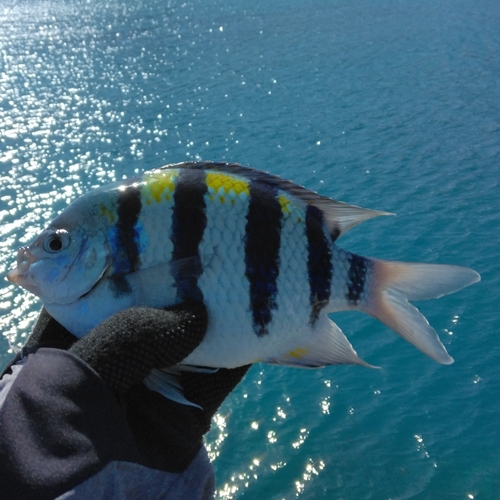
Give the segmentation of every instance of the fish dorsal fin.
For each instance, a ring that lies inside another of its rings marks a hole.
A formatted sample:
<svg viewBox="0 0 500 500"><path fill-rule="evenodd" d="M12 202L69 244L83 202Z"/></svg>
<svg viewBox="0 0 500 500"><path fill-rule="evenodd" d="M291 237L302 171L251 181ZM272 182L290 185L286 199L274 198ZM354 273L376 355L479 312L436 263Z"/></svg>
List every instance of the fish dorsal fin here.
<svg viewBox="0 0 500 500"><path fill-rule="evenodd" d="M305 205L312 205L318 208L322 214L333 241L356 225L366 220L383 215L395 215L391 213L367 209L328 198L275 175L238 164L204 161L202 162L189 162L167 165L160 168L165 169L174 168L217 171L244 177L250 181L256 181L276 188L295 197Z"/></svg>
<svg viewBox="0 0 500 500"><path fill-rule="evenodd" d="M323 197L317 195L319 199L310 202L322 211L326 223L333 240L335 240L356 225L367 220L380 216L396 215L391 213L387 212L368 209Z"/></svg>

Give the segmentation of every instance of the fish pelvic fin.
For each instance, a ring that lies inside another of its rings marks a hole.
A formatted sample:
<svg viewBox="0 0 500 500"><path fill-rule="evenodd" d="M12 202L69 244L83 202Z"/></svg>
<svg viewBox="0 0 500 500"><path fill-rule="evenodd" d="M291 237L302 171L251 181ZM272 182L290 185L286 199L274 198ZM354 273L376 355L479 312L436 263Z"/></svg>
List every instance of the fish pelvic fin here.
<svg viewBox="0 0 500 500"><path fill-rule="evenodd" d="M417 308L410 304L408 300L423 300L436 298L455 292L480 280L480 275L471 269L463 267L447 265L394 262L373 259L373 272L371 289L368 298L360 305L360 309L375 317L384 323L428 356L441 364L451 364L454 360L447 352L436 332Z"/></svg>
<svg viewBox="0 0 500 500"><path fill-rule="evenodd" d="M208 368L201 368L184 365L176 365L168 368L160 369L153 368L144 380L144 384L151 390L157 392L167 398L177 403L202 409L202 407L187 399L180 381L181 372L186 371L204 373L214 373L218 369Z"/></svg>
<svg viewBox="0 0 500 500"><path fill-rule="evenodd" d="M279 365L283 365L302 368L319 368L327 365L350 364L354 364L372 368L378 368L367 363L359 357L342 331L333 321L323 314L318 319L314 327L313 333L307 336L308 341L296 348L291 350L279 359L265 360L266 362Z"/></svg>

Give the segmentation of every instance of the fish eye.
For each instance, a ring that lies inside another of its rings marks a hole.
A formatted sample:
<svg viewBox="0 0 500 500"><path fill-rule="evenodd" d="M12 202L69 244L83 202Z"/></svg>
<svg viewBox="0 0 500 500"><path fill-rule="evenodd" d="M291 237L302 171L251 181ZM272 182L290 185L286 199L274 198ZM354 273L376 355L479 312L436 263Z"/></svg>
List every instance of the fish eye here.
<svg viewBox="0 0 500 500"><path fill-rule="evenodd" d="M44 241L43 247L46 252L50 253L56 253L62 250L68 246L70 242L70 238L66 231L59 230L52 233L48 235Z"/></svg>

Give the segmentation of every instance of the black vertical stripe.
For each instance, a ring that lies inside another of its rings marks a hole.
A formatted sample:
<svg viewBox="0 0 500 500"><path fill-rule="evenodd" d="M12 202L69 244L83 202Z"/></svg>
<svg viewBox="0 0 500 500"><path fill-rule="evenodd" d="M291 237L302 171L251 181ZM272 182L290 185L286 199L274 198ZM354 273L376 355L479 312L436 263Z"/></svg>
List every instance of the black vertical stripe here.
<svg viewBox="0 0 500 500"><path fill-rule="evenodd" d="M192 300L203 300L203 296L197 282L203 271L199 251L199 247L207 224L206 207L204 196L207 192L206 175L204 171L200 170L180 169L173 197L174 201L171 234L173 245L172 261L173 261L172 273L176 283L178 297L181 301Z"/></svg>
<svg viewBox="0 0 500 500"><path fill-rule="evenodd" d="M277 198L277 187L254 181L250 183L249 209L247 216L245 247L245 254L246 276L249 281L250 289L250 305L252 313L254 330L259 337L268 334L268 326L272 319L272 310L276 309L277 283L279 272L279 254L281 237L282 215L281 207Z"/></svg>
<svg viewBox="0 0 500 500"><path fill-rule="evenodd" d="M348 259L350 266L348 273L348 290L346 294L346 297L350 304L357 305L364 290L366 276L368 265L368 261L366 258L353 254L349 254Z"/></svg>
<svg viewBox="0 0 500 500"><path fill-rule="evenodd" d="M110 278L114 295L118 297L131 292L130 286L125 277L126 274L137 270L139 263L139 236L135 229L142 207L140 188L132 185L119 192L117 203L117 211L118 219L111 236L110 241L113 251L113 258L114 274Z"/></svg>
<svg viewBox="0 0 500 500"><path fill-rule="evenodd" d="M135 186L128 186L125 190L121 191L118 198L117 207L118 221L116 225L116 233L117 247L123 250L121 265L123 265L124 272L134 272L137 268L139 259L138 236L135 229L142 206L140 189Z"/></svg>
<svg viewBox="0 0 500 500"><path fill-rule="evenodd" d="M310 299L311 309L310 322L313 326L319 316L320 311L328 302L330 297L333 272L332 254L330 247L330 242L325 233L323 215L320 209L313 205L308 205L306 211L306 232L308 244L308 260L307 264L310 289Z"/></svg>

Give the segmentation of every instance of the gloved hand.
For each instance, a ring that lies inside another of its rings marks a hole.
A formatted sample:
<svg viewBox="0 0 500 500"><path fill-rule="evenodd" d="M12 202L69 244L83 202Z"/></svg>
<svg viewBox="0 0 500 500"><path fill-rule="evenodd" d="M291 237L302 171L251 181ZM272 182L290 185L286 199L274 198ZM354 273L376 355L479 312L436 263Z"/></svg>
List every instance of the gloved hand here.
<svg viewBox="0 0 500 500"><path fill-rule="evenodd" d="M190 305L182 304L163 309L144 307L134 307L117 313L101 323L80 340L73 336L43 309L32 333L24 347L25 351L41 346L67 349L84 361L96 371L117 396L123 394L134 385L140 383L153 368L163 368L177 364L190 354L202 340L207 326L207 313L203 304L195 303Z"/></svg>
<svg viewBox="0 0 500 500"><path fill-rule="evenodd" d="M147 388L142 382L152 368L160 368L179 363L202 341L207 323L206 309L202 304L185 304L164 310L149 308L133 308L115 314L78 341L44 310L17 360L22 360L19 366L6 368L0 385L4 398L0 400L0 488L2 498L22 498L35 500L55 498L75 487L89 488L94 491L103 473L120 490L133 492L137 485L105 474L109 465L120 463L130 464L119 472L124 474L132 466L134 481L145 482L153 488L162 486L149 480L161 471L161 481L173 479L168 484L191 492L196 487L200 497L208 498L213 490L213 473L207 455L202 452L203 434L208 430L212 416L225 398L247 371L248 367L226 370L222 369L214 373L184 373L179 377L187 399L199 405L202 409L177 403ZM191 479L189 485L177 480L168 473L186 473ZM154 490L142 497L157 498L160 490Z"/></svg>
<svg viewBox="0 0 500 500"><path fill-rule="evenodd" d="M48 314L45 308L42 308L41 312L30 336L24 345L24 349L30 350L31 349L44 346L48 346L68 350L78 339L67 330Z"/></svg>
<svg viewBox="0 0 500 500"><path fill-rule="evenodd" d="M230 369L220 369L214 373L182 372L180 382L186 398L203 409L179 405L148 389L140 383L153 367L160 368L175 364L185 358L202 340L206 326L207 318L204 306L199 304L173 306L165 310L150 308L133 308L117 313L105 321L80 340L73 336L43 309L33 332L24 347L30 348L40 344L67 349L80 357L96 370L117 396L126 394L127 410L132 421L137 423L136 427L143 435L146 428L153 429L171 418L173 405L180 413L189 414L188 425L193 427L189 433L201 436L209 430L212 417L225 399L241 380L251 365ZM152 447L160 448L162 440L152 433L151 438L144 437Z"/></svg>
<svg viewBox="0 0 500 500"><path fill-rule="evenodd" d="M181 385L184 390L184 394L187 399L199 405L203 410L192 407L190 409L194 416L200 433L204 434L210 429L211 419L222 403L242 379L247 372L251 365L246 365L232 369L226 369L222 368L214 373L183 372L181 375Z"/></svg>

